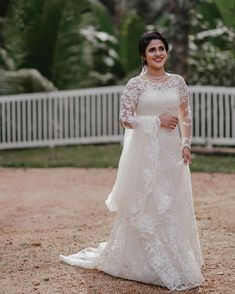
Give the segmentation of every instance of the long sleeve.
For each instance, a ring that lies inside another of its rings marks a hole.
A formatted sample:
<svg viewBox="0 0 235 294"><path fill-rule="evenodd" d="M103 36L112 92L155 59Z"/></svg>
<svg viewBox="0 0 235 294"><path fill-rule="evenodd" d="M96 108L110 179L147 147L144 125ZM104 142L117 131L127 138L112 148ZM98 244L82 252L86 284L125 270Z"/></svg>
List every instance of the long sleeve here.
<svg viewBox="0 0 235 294"><path fill-rule="evenodd" d="M187 147L191 148L192 132L192 119L190 106L189 101L189 91L184 79L180 76L179 88L180 96L179 115L179 119L181 131L182 139L182 147L188 146Z"/></svg>
<svg viewBox="0 0 235 294"><path fill-rule="evenodd" d="M135 118L134 113L138 102L138 98L140 94L140 90L138 86L138 83L135 78L131 78L128 82L125 87L123 93L121 97L120 114L120 116L119 116L122 127L127 128L135 128Z"/></svg>

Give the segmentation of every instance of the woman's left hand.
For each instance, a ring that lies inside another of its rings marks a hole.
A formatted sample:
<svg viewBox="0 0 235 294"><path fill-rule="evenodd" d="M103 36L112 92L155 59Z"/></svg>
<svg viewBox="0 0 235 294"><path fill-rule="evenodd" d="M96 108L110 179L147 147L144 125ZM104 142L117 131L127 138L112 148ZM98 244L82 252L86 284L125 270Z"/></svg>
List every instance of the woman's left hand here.
<svg viewBox="0 0 235 294"><path fill-rule="evenodd" d="M184 160L184 163L187 164L191 164L192 162L192 156L190 150L186 145L184 148L183 146L182 152L182 156Z"/></svg>

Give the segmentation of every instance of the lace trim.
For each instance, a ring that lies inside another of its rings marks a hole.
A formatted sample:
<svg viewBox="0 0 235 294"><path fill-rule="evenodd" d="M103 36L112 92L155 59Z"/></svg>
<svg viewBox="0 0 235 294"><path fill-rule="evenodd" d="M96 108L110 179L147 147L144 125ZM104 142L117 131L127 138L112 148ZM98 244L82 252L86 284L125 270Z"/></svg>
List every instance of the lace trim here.
<svg viewBox="0 0 235 294"><path fill-rule="evenodd" d="M145 166L142 172L142 177L144 181L144 186L142 182L138 190L137 203L133 204L130 210L130 214L137 214L140 209L148 196L152 191L156 177L156 172L157 174L159 160L158 159L159 147L159 143L157 135L158 130L160 126L160 120L158 116L144 116L140 117L137 117L137 121L140 129L141 126L144 132L149 138L148 144L144 148Z"/></svg>

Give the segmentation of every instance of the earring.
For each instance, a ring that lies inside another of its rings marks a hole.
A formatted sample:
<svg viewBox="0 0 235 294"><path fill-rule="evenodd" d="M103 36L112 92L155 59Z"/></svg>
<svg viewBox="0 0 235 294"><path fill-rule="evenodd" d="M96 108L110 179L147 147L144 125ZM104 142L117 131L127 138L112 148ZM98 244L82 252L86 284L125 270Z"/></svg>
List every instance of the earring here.
<svg viewBox="0 0 235 294"><path fill-rule="evenodd" d="M142 63L142 67L141 74L144 74L146 70L145 68L146 64L145 63L145 59L143 58L141 58Z"/></svg>

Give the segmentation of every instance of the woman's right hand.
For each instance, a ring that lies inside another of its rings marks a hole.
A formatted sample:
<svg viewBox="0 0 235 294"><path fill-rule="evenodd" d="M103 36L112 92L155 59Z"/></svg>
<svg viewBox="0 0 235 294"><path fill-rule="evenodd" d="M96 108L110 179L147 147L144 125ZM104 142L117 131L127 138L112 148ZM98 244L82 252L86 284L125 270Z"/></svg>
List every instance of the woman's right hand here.
<svg viewBox="0 0 235 294"><path fill-rule="evenodd" d="M167 115L162 115L159 117L161 122L161 127L169 128L171 129L175 129L175 128L179 121L178 117L176 116L165 114Z"/></svg>

